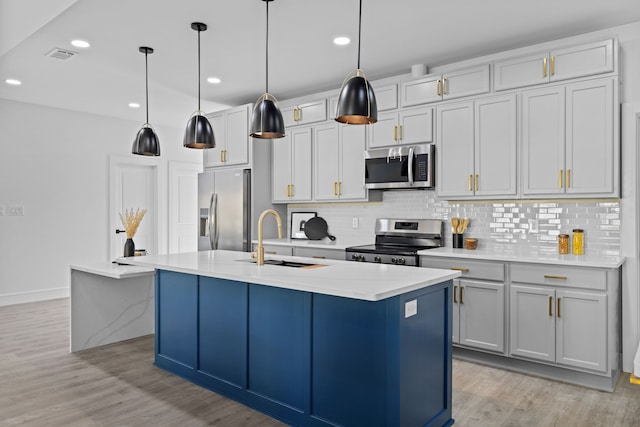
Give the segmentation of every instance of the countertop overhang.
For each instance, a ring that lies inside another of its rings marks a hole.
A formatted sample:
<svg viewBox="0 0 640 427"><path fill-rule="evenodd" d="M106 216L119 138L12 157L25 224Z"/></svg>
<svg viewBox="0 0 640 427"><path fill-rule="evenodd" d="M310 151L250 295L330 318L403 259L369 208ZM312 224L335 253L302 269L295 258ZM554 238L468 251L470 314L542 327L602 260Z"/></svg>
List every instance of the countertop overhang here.
<svg viewBox="0 0 640 427"><path fill-rule="evenodd" d="M283 256L269 256L265 259L287 260L315 264L323 264L318 268L299 268L271 265L258 266L246 261L251 259L251 254L246 252L216 250L151 256L119 258L118 262L144 267L218 278L336 296L372 301L377 301L447 281L460 276L460 272L447 270L366 263L360 263L345 261Z"/></svg>

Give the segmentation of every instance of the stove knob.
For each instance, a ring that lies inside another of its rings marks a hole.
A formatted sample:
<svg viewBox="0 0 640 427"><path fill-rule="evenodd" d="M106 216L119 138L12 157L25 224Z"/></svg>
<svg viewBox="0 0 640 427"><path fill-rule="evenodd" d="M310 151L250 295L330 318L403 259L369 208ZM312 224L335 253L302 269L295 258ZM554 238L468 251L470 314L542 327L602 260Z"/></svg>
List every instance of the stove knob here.
<svg viewBox="0 0 640 427"><path fill-rule="evenodd" d="M351 256L351 260L354 261L358 261L359 257L357 254L352 254Z"/></svg>
<svg viewBox="0 0 640 427"><path fill-rule="evenodd" d="M379 263L381 263L381 257L379 256L375 256L374 258L374 262Z"/></svg>
<svg viewBox="0 0 640 427"><path fill-rule="evenodd" d="M398 259L396 257L392 257L391 259L391 263L393 264L397 264L398 263Z"/></svg>
<svg viewBox="0 0 640 427"><path fill-rule="evenodd" d="M399 258L398 260L398 264L403 265L405 264L405 259L403 258Z"/></svg>
<svg viewBox="0 0 640 427"><path fill-rule="evenodd" d="M365 262L366 260L364 255L360 255L359 260L361 262Z"/></svg>

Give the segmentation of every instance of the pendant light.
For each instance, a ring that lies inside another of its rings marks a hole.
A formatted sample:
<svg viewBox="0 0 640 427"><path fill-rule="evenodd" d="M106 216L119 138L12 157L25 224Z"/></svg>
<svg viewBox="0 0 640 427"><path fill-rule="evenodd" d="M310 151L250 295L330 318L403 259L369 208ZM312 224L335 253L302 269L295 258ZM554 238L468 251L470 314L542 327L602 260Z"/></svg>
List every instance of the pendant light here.
<svg viewBox="0 0 640 427"><path fill-rule="evenodd" d="M158 138L156 134L149 123L148 78L148 63L147 59L148 55L153 53L153 49L149 47L139 47L139 51L145 54L145 82L146 104L146 121L145 123L138 133L134 141L132 149L133 154L149 156L160 156L160 147Z"/></svg>
<svg viewBox="0 0 640 427"><path fill-rule="evenodd" d="M190 118L187 124L183 143L184 147L200 149L215 148L215 140L213 130L209 121L201 110L200 105L200 32L207 30L207 25L203 23L195 22L191 24L191 28L198 32L198 109Z"/></svg>
<svg viewBox="0 0 640 427"><path fill-rule="evenodd" d="M268 41L269 29L268 5L272 0L263 0L266 4L266 84L265 93L259 97L254 106L250 135L252 137L262 139L268 139L281 138L285 136L285 130L284 121L276 98L268 92L268 57L269 45Z"/></svg>
<svg viewBox="0 0 640 427"><path fill-rule="evenodd" d="M360 0L359 5L358 57L356 70L345 78L341 88L338 100L335 120L342 123L351 124L371 124L377 122L377 105L374 92L364 73L360 68L360 54L361 32L362 10L362 0Z"/></svg>

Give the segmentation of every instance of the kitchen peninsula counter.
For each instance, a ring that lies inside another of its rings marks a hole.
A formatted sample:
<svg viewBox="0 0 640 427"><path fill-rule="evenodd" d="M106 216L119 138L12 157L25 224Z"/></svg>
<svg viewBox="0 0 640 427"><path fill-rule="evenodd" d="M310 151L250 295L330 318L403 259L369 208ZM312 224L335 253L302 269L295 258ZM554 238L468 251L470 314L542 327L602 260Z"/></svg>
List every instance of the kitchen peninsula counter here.
<svg viewBox="0 0 640 427"><path fill-rule="evenodd" d="M223 251L204 252L129 258L120 260L156 269L156 366L292 425L303 426L397 426L416 425L451 426L452 279L460 275L456 271L280 256L276 259L314 264L310 268L273 265L256 266L248 253Z"/></svg>

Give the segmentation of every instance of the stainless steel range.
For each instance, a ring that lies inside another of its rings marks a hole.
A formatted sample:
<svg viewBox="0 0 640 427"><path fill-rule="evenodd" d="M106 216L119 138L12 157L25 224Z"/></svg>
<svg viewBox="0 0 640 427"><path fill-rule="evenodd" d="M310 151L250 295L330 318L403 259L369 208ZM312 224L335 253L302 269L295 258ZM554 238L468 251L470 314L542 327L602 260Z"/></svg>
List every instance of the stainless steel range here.
<svg viewBox="0 0 640 427"><path fill-rule="evenodd" d="M371 245L357 246L346 248L345 260L412 266L419 266L417 251L440 247L444 245L444 224L443 220L427 219L377 219L375 226L375 244Z"/></svg>

